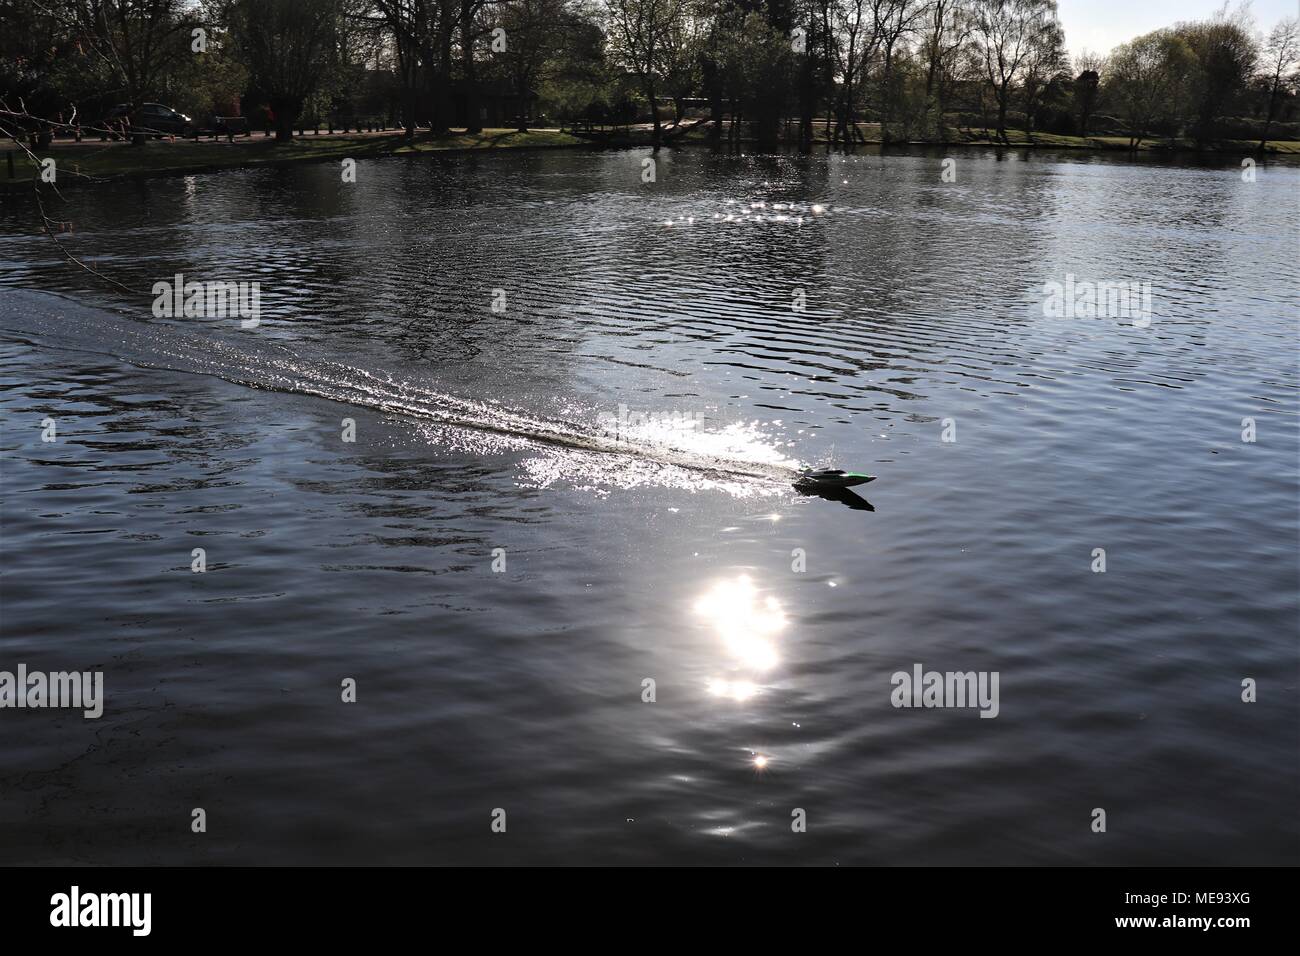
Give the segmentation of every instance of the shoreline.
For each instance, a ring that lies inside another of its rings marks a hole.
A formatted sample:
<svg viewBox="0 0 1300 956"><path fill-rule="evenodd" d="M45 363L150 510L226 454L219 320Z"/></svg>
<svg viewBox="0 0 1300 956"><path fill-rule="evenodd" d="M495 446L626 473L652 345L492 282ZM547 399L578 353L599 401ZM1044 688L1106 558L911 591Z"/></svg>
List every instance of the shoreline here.
<svg viewBox="0 0 1300 956"><path fill-rule="evenodd" d="M59 177L59 189L74 185L96 185L141 178L186 175L262 167L279 167L303 163L418 155L490 153L504 150L583 149L643 149L652 146L646 129L601 139L582 136L558 129L537 129L522 133L514 130L490 129L478 134L454 133L433 137L425 133L408 140L401 132L360 134L310 134L282 143L271 138L230 142L181 140L133 146L124 142L64 143L48 147L41 156L55 158L58 170L70 169ZM855 150L928 149L1062 150L1178 156L1252 156L1270 159L1300 156L1300 141L1274 141L1261 153L1256 142L1228 141L1209 147L1148 141L1131 150L1123 137L1079 137L1040 133L1034 140L1006 143L983 139L914 140L885 142L869 138L855 145ZM23 151L10 144L4 150L6 167L12 156L15 175L11 179L0 166L0 193L31 188L37 171ZM666 149L709 146L706 129L694 128L662 145ZM749 137L736 140L734 144L750 148L758 141ZM828 153L825 143L818 141L811 154Z"/></svg>
<svg viewBox="0 0 1300 956"><path fill-rule="evenodd" d="M151 141L139 147L124 142L60 143L35 152L41 157L55 157L59 188L101 185L127 180L334 161L434 154L461 154L589 147L589 142L554 129L541 129L520 133L514 130L490 129L478 134L454 133L437 137L422 134L408 140L401 132L374 134L310 134L282 143L271 138L233 141ZM26 154L11 143L0 152L6 156L5 165L0 167L0 192L32 188L36 171ZM12 155L16 175L10 179L6 168Z"/></svg>

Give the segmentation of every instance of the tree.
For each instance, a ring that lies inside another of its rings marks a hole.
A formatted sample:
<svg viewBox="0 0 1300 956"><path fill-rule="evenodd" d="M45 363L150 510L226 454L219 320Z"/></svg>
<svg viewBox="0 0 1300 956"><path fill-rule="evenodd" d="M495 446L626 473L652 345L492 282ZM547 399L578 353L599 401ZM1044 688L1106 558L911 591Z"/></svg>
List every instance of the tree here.
<svg viewBox="0 0 1300 956"><path fill-rule="evenodd" d="M536 81L545 64L559 46L565 4L563 0L512 0L502 10L501 25L505 31L506 49L504 55L518 99L517 131L527 133L529 104Z"/></svg>
<svg viewBox="0 0 1300 956"><path fill-rule="evenodd" d="M997 105L997 133L1002 142L1009 142L1006 133L1006 119L1014 84L1021 79L1031 58L1044 44L1052 41L1058 28L1055 0L974 0L974 31L979 47L986 77Z"/></svg>
<svg viewBox="0 0 1300 956"><path fill-rule="evenodd" d="M378 19L385 25L392 39L397 62L403 123L407 137L413 137L420 119L417 115L420 92L434 91L435 110L442 99L442 91L438 85L446 70L436 69L441 36L450 34L443 20L449 9L447 0L372 0ZM436 125L436 119L429 118L430 126Z"/></svg>
<svg viewBox="0 0 1300 956"><path fill-rule="evenodd" d="M1078 112L1079 132L1081 136L1087 137L1091 119L1096 107L1103 73L1106 69L1106 57L1085 50L1075 58L1074 102Z"/></svg>
<svg viewBox="0 0 1300 956"><path fill-rule="evenodd" d="M280 137L289 137L298 113L358 116L399 110L408 137L422 126L446 132L463 110L468 131L482 131L481 76L490 74L517 97L521 130L544 111L562 121L633 122L648 109L656 147L667 137L659 108L671 99L674 124L680 125L692 96L707 98L714 146L727 129L734 147L743 133L762 151L777 149L784 134L810 152L824 115L827 148L851 149L866 141L861 120L878 121L882 143L898 137L947 140L949 123L983 124L987 137L1010 143L1007 126L1089 135L1100 107L1123 115L1135 145L1154 133L1191 135L1203 143L1227 133L1267 145L1294 108L1300 28L1293 17L1258 38L1244 6L1168 29L1181 48L1139 37L1124 46L1122 75L1087 51L1067 65L1055 0L302 0L0 0L0 117L38 142L115 104L155 99L199 116L243 91L271 105ZM219 36L230 25L229 42L202 53L189 42L195 25Z"/></svg>
<svg viewBox="0 0 1300 956"><path fill-rule="evenodd" d="M662 130L657 107L657 93L664 49L669 31L674 29L676 19L685 15L686 8L682 0L606 0L608 40L612 57L637 77L646 98L652 115L654 148L658 150L662 140Z"/></svg>
<svg viewBox="0 0 1300 956"><path fill-rule="evenodd" d="M969 7L959 0L932 0L924 13L920 46L925 72L925 109L927 117L926 129L933 128L941 138L946 140L946 129L944 115L948 91L951 87L957 59L969 40L972 28ZM934 118L932 123L927 120L932 114Z"/></svg>
<svg viewBox="0 0 1300 956"><path fill-rule="evenodd" d="M820 91L828 83L829 65L827 50L826 24L830 0L798 0L792 12L796 29L802 30L802 49L793 49L798 78L799 148L802 153L811 153L814 137L813 124Z"/></svg>
<svg viewBox="0 0 1300 956"><path fill-rule="evenodd" d="M881 57L881 65L878 87L877 107L881 125L882 140L888 141L890 137L889 126L896 106L902 98L902 91L895 66L900 49L906 55L906 40L916 29L926 8L917 0L883 0L875 5L874 13L877 20Z"/></svg>
<svg viewBox="0 0 1300 956"><path fill-rule="evenodd" d="M459 19L461 44L461 65L465 96L466 133L478 133L483 130L480 115L478 68L476 49L479 39L489 32L489 27L482 14L486 7L495 4L497 0L461 0Z"/></svg>
<svg viewBox="0 0 1300 956"><path fill-rule="evenodd" d="M1177 25L1174 29L1196 56L1189 86L1193 117L1192 133L1198 143L1208 143L1218 137L1220 120L1244 89L1254 70L1259 55L1248 9L1245 5L1229 14L1226 7L1208 21Z"/></svg>
<svg viewBox="0 0 1300 956"><path fill-rule="evenodd" d="M863 85L868 63L876 53L880 43L881 19L878 8L887 0L835 0L831 7L831 48L835 57L833 70L840 80L835 112L836 127L833 135L828 140L828 151L834 143L842 143L845 149L852 149L860 135L857 128L857 101L859 88Z"/></svg>
<svg viewBox="0 0 1300 956"><path fill-rule="evenodd" d="M79 110L85 113L85 101L94 100L97 108L103 108L120 100L122 82L114 64L90 53L78 38L80 30L64 11L41 8L29 0L0 0L0 109L16 114L0 123L0 135L23 134L34 136L43 143L53 132L48 125L37 120L17 119L17 114L53 119L57 122L71 121ZM96 117L76 116L81 123Z"/></svg>
<svg viewBox="0 0 1300 956"><path fill-rule="evenodd" d="M162 77L183 59L191 56L191 32L198 24L190 5L182 0L63 0L50 6L49 12L60 19L83 47L99 60L119 84L134 124L140 106L159 91ZM143 137L137 136L132 141L143 142Z"/></svg>
<svg viewBox="0 0 1300 956"><path fill-rule="evenodd" d="M789 71L791 48L789 35L775 28L763 13L747 12L737 6L729 9L708 34L706 57L714 63L717 101L717 116L721 114L721 104L726 104L729 114L729 148L738 151L740 134L746 123L756 132L760 150L772 148L769 138L778 131L768 126L773 114L763 112L776 103L776 116L784 102L781 92L790 75Z"/></svg>
<svg viewBox="0 0 1300 956"><path fill-rule="evenodd" d="M552 58L544 67L539 85L540 102L547 115L556 117L565 125L577 121L597 122L608 119L617 96L619 85L605 56L605 35L596 12L586 5L577 3L566 6L558 27L559 35Z"/></svg>
<svg viewBox="0 0 1300 956"><path fill-rule="evenodd" d="M736 0L717 0L711 4L706 0L701 0L695 11L701 22L699 33L698 68L703 91L709 103L710 125L708 134L711 146L716 151L721 150L721 136L724 120L724 107L727 95L728 78L726 74L728 52L734 44L734 31L740 28L744 15Z"/></svg>
<svg viewBox="0 0 1300 956"><path fill-rule="evenodd" d="M1022 71L1021 90L1026 120L1026 131L1031 137L1036 125L1036 114L1043 105L1044 98L1067 63L1064 45L1064 33L1058 21L1048 19L1036 40L1032 43Z"/></svg>
<svg viewBox="0 0 1300 956"><path fill-rule="evenodd" d="M1131 148L1138 147L1151 129L1153 121L1159 116L1174 123L1180 111L1180 102L1185 98L1188 81L1195 64L1195 56L1181 36L1172 30L1159 30L1137 38L1130 43L1121 45L1112 51L1106 92L1118 106L1129 131Z"/></svg>
<svg viewBox="0 0 1300 956"><path fill-rule="evenodd" d="M1264 61L1265 65L1264 78L1267 84L1267 113L1259 147L1261 153L1265 148L1281 96L1286 90L1288 80L1294 80L1292 74L1300 60L1300 18L1289 18L1278 22L1270 33L1265 46Z"/></svg>
<svg viewBox="0 0 1300 956"><path fill-rule="evenodd" d="M324 80L334 65L333 56L341 7L340 0L235 0L230 13L231 32L250 75L252 86L266 98L274 115L277 141L289 141L305 102Z"/></svg>
<svg viewBox="0 0 1300 956"><path fill-rule="evenodd" d="M698 81L703 21L691 9L683 9L680 14L669 17L662 38L659 57L659 72L663 79L663 88L674 101L674 125L680 124L684 113L684 100L696 89Z"/></svg>

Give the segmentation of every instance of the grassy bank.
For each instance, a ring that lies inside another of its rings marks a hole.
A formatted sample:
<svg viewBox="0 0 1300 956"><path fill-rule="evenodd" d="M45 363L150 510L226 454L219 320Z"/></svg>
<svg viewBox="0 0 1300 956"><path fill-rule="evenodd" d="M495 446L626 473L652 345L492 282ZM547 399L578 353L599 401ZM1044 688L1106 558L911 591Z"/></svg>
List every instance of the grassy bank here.
<svg viewBox="0 0 1300 956"><path fill-rule="evenodd" d="M586 145L584 141L556 130L534 130L524 133L506 129L489 129L477 134L457 133L441 136L420 135L409 141L401 133L305 136L282 144L270 139L224 141L156 140L137 146L121 142L105 143L57 144L34 152L41 158L55 158L59 186L129 176L173 174L291 163L456 151L483 151L520 148L549 148ZM0 166L0 182L29 189L34 168L26 153L14 151L15 179L8 179L7 164Z"/></svg>
<svg viewBox="0 0 1300 956"><path fill-rule="evenodd" d="M400 133L304 136L282 144L267 138L195 142L191 140L150 141L140 147L120 142L60 143L36 152L40 158L55 158L59 186L109 181L123 177L190 173L281 164L445 152L588 146L627 147L650 145L650 129L634 128L593 140L549 128L522 133L507 129L490 129L476 134L456 133L440 136L422 134L409 141ZM1085 137L1007 130L1011 148L1074 149L1129 151L1129 139L1124 136ZM896 145L1008 147L983 131L949 128L947 139ZM0 165L0 184L8 188L29 188L35 169L26 154L11 147L15 177L8 178L7 163ZM709 140L706 123L670 138L674 145L701 145ZM1254 154L1257 142L1224 141L1205 151L1244 155ZM1154 140L1141 143L1138 151L1196 150L1193 142ZM864 147L881 145L881 132L878 123L858 125ZM1300 156L1300 141L1269 142L1267 154ZM817 126L818 150L825 150L824 130Z"/></svg>
<svg viewBox="0 0 1300 956"><path fill-rule="evenodd" d="M1031 135L1024 131L1008 129L1007 134L1010 145L1017 148L1092 149L1130 151L1130 138L1126 136L1093 136L1087 137L1036 132ZM1136 147L1139 152L1177 150L1242 154L1253 154L1258 149L1258 141L1226 140L1199 147L1193 141L1185 139L1170 140L1158 138L1145 140ZM1004 146L983 131L949 129L949 142L958 144ZM1270 141L1264 151L1269 154L1300 154L1300 141Z"/></svg>
<svg viewBox="0 0 1300 956"><path fill-rule="evenodd" d="M901 146L907 145L940 147L963 146L979 146L1009 148L1076 149L1130 152L1129 137L1104 135L1086 137L1038 132L1032 134L1016 129L1007 129L1008 144L997 140L995 131L948 127L943 139L894 140L890 145ZM1140 152L1179 151L1248 155L1256 152L1259 141L1227 140L1201 147L1190 140L1147 139L1136 148ZM879 123L857 123L858 146L883 146L882 130ZM1300 155L1300 141L1270 140L1264 152L1271 155ZM676 142L684 144L701 144L708 141L710 128L706 125L685 132ZM815 150L826 150L826 127L820 120L812 129L816 140ZM649 133L639 129L628 140L629 145L649 143ZM752 144L753 140L742 136L741 143ZM725 127L721 135L726 141Z"/></svg>

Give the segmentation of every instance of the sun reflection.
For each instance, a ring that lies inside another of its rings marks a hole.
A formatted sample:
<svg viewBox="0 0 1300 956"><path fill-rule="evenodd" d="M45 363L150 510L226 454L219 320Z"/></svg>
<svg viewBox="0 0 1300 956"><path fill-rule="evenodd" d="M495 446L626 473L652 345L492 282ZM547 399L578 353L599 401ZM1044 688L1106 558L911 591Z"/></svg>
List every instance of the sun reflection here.
<svg viewBox="0 0 1300 956"><path fill-rule="evenodd" d="M742 664L754 670L762 671L771 669L779 660L775 637L785 627L786 619L780 604L771 596L761 598L751 579L745 574L733 580L718 582L713 588L696 601L695 612L708 619L728 650Z"/></svg>
<svg viewBox="0 0 1300 956"><path fill-rule="evenodd" d="M723 679L711 679L708 686L711 695L728 698L740 702L747 701L758 693L759 687L751 681L743 680L730 681Z"/></svg>

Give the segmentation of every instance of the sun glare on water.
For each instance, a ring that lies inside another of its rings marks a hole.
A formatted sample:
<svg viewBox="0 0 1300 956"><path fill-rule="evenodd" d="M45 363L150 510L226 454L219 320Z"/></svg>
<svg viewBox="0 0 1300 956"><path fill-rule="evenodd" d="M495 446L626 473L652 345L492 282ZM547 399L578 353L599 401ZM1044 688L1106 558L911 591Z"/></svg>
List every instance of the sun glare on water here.
<svg viewBox="0 0 1300 956"><path fill-rule="evenodd" d="M778 601L770 596L761 596L751 579L745 574L733 580L719 582L697 600L694 606L695 613L708 621L737 663L755 671L768 671L780 661L776 638L786 625L786 617ZM715 682L721 690L721 684L727 684L725 695L743 699L736 691L737 687L753 686L741 682Z"/></svg>

